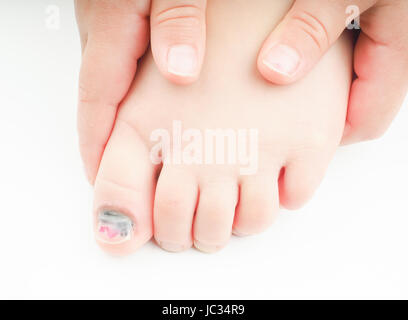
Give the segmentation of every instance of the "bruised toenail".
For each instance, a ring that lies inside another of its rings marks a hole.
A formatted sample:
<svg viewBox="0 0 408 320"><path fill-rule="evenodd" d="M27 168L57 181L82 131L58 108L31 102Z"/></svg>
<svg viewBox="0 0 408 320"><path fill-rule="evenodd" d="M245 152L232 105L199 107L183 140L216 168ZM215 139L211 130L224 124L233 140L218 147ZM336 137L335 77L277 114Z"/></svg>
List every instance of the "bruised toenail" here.
<svg viewBox="0 0 408 320"><path fill-rule="evenodd" d="M172 252L178 252L186 250L188 247L188 246L175 243L168 242L162 241L157 241L157 242L161 248L167 251Z"/></svg>
<svg viewBox="0 0 408 320"><path fill-rule="evenodd" d="M97 237L100 241L110 244L119 244L127 241L131 239L133 235L133 230L134 224L132 220L126 215L114 210L103 210L98 214Z"/></svg>
<svg viewBox="0 0 408 320"><path fill-rule="evenodd" d="M218 251L223 248L223 246L217 245L205 244L199 241L195 240L194 239L194 244L195 248L203 252L208 253L213 253Z"/></svg>

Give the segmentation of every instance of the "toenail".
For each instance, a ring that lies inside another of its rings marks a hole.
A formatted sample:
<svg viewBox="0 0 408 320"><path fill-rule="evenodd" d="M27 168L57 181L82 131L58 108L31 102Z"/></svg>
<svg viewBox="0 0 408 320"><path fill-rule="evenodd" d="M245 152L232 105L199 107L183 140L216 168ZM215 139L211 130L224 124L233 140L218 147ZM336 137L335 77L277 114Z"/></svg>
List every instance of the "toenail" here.
<svg viewBox="0 0 408 320"><path fill-rule="evenodd" d="M251 234L244 233L239 231L233 230L233 234L236 236L241 237L245 237L250 235Z"/></svg>
<svg viewBox="0 0 408 320"><path fill-rule="evenodd" d="M179 252L184 250L188 248L188 246L182 245L175 243L165 242L161 241L157 241L160 247L167 251L172 252Z"/></svg>
<svg viewBox="0 0 408 320"><path fill-rule="evenodd" d="M126 215L114 210L103 210L98 214L97 237L100 241L110 244L119 244L127 241L131 239L133 234L133 230L134 224L132 220Z"/></svg>
<svg viewBox="0 0 408 320"><path fill-rule="evenodd" d="M223 248L223 246L217 245L215 245L205 244L196 240L194 240L194 244L195 248L196 248L201 251L207 253L213 253L217 251L218 251Z"/></svg>

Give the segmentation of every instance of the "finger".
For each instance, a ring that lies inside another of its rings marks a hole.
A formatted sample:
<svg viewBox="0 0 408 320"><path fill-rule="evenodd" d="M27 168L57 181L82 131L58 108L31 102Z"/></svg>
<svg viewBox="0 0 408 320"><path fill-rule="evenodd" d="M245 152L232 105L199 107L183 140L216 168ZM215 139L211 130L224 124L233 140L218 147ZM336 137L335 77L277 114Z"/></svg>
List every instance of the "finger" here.
<svg viewBox="0 0 408 320"><path fill-rule="evenodd" d="M89 11L89 1L74 0L75 8L76 20L80 37L82 52L85 48L85 47L87 40L87 19Z"/></svg>
<svg viewBox="0 0 408 320"><path fill-rule="evenodd" d="M122 0L118 1L97 0L93 1L77 1L78 15L81 21L80 26L82 38L87 37L84 45L83 58L80 74L79 86L78 126L80 149L89 181L93 183L103 151L112 129L118 105L126 94L134 76L137 65L137 60L144 52L147 46L149 29L147 16L149 12L149 0L141 1L136 0L128 1Z"/></svg>
<svg viewBox="0 0 408 320"><path fill-rule="evenodd" d="M346 22L348 17L347 9L350 4L356 6L361 13L374 4L376 0L358 0L354 1L344 0L331 1L311 0L297 0L282 21L270 35L265 42L259 54L257 63L260 73L268 80L277 84L289 84L299 79L309 72L322 56L338 38L346 27Z"/></svg>
<svg viewBox="0 0 408 320"><path fill-rule="evenodd" d="M366 12L361 21L362 32L355 47L354 67L357 77L352 86L350 96L346 126L342 143L346 144L378 138L385 132L396 115L402 104L408 89L408 36L406 32L408 25L405 18L408 14L408 1L392 1L384 1L375 7ZM389 21L399 21L399 24L394 26L390 25ZM392 6L381 6L388 2Z"/></svg>
<svg viewBox="0 0 408 320"><path fill-rule="evenodd" d="M160 71L167 78L176 83L183 84L187 84L194 81L198 78L202 64L205 51L206 31L205 10L206 12L206 0L153 0L151 12L151 43L153 56Z"/></svg>

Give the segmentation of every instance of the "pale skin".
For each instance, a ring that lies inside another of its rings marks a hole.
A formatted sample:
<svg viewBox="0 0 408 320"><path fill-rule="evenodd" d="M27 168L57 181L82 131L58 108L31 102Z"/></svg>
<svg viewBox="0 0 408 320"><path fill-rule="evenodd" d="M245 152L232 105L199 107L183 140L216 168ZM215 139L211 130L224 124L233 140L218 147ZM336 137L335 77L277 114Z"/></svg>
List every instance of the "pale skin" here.
<svg viewBox="0 0 408 320"><path fill-rule="evenodd" d="M127 93L137 70L137 61L144 53L150 41L155 62L162 75L169 80L180 85L188 85L199 78L205 55L207 25L211 22L206 18L207 0L75 0L84 56L80 78L78 123L81 154L90 184L94 182L102 154L113 127L118 106ZM293 5L286 15L274 20L265 36L263 43L254 54L251 61L257 61L257 69L263 77L274 84L286 85L298 81L310 72L344 30L348 5L357 6L361 13L361 31L354 49L354 70L356 77L352 84L343 139L344 144L377 138L384 133L399 110L408 87L408 0L274 0L279 5ZM239 10L239 2L234 6L235 0L228 0L231 4L231 10Z"/></svg>
<svg viewBox="0 0 408 320"><path fill-rule="evenodd" d="M226 246L232 233L240 236L253 235L266 230L276 218L281 205L292 210L301 207L312 195L318 186L332 157L342 138L347 112L348 95L352 77L352 44L349 35L343 35L304 79L290 86L273 86L258 73L254 59L268 33L290 8L290 3L265 0L255 3L244 0L210 2L207 11L207 48L200 78L189 86L175 85L163 77L150 52L141 60L138 71L129 91L120 106L97 172L94 185L94 203L95 231L98 243L109 253L126 254L133 252L152 238L165 250L179 252L194 246L205 252L215 252ZM209 128L256 128L259 132L259 165L256 174L242 176L236 165L223 165L153 164L149 156L153 143L149 137L157 127L170 130L174 120L180 120L185 128L196 128L202 130ZM107 210L133 222L123 227L127 237L122 242L115 232L105 233L110 224L100 226L99 216Z"/></svg>

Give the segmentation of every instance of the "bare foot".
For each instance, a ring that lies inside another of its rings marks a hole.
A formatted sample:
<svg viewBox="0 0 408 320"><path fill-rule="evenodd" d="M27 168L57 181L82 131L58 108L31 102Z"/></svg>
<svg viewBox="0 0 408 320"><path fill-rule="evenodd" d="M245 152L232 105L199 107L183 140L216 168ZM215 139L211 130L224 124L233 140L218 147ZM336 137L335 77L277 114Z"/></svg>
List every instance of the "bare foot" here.
<svg viewBox="0 0 408 320"><path fill-rule="evenodd" d="M209 2L207 53L200 80L191 86L181 87L170 83L159 74L150 54L144 57L130 92L120 108L113 131L105 150L95 184L95 223L97 239L103 248L114 253L129 253L146 243L153 235L159 245L168 251L181 251L193 246L205 252L215 252L226 245L232 232L242 236L256 234L268 228L276 217L280 204L290 209L299 208L310 198L319 184L343 134L351 75L351 41L344 35L309 75L299 83L286 87L278 87L264 81L256 70L256 54L267 34L289 8L290 2L233 0ZM188 145L201 139L206 146L206 133L211 129L224 129L227 137L244 135L247 139L245 145L251 149L241 150L243 144L236 143L236 154L248 154L250 159L257 159L256 163L246 162L237 156L234 163L205 162L206 151L203 146L201 157L196 153L190 158ZM158 141L151 140L160 136L159 132L169 132L172 145L162 154L170 154L163 165L153 163ZM185 135L180 147L174 148L174 136L180 129ZM177 157L177 150L182 150L186 156ZM192 165L186 159L194 159Z"/></svg>

